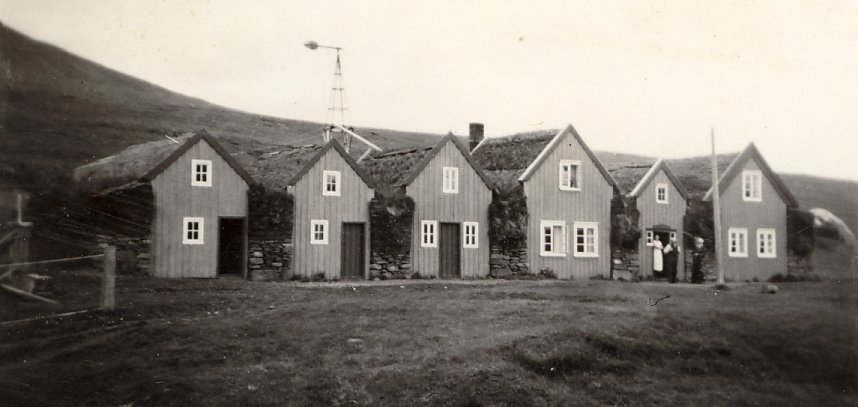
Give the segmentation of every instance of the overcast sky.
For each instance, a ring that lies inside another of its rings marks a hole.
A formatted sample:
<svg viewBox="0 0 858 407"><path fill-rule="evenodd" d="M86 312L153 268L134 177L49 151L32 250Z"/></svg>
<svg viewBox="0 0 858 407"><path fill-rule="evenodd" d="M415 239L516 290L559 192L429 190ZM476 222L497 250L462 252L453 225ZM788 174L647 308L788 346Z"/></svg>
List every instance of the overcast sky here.
<svg viewBox="0 0 858 407"><path fill-rule="evenodd" d="M335 55L325 50L310 51L301 44L308 40L342 47L348 124L430 132L466 134L469 121L484 122L488 136L574 125L593 149L671 157L708 154L710 126L715 128L719 152L737 151L753 140L776 170L858 180L858 1L775 0L771 1L423 1L252 1L82 1L0 0L0 20L17 30L113 68L179 92L238 109L288 118L320 121L325 120Z"/></svg>

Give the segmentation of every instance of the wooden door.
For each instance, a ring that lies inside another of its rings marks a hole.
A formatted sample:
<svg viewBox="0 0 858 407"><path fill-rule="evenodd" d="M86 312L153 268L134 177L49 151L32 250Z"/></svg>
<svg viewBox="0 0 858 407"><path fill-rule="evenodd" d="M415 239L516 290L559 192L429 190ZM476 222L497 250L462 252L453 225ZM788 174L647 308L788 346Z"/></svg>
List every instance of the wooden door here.
<svg viewBox="0 0 858 407"><path fill-rule="evenodd" d="M244 229L245 218L219 218L218 243L218 261L217 266L219 275L226 274L243 274L245 263L245 246L246 248Z"/></svg>
<svg viewBox="0 0 858 407"><path fill-rule="evenodd" d="M439 237L439 273L441 278L461 278L460 267L461 252L460 231L460 225L457 223L441 223Z"/></svg>
<svg viewBox="0 0 858 407"><path fill-rule="evenodd" d="M364 279L365 243L365 223L343 223L342 234L342 240L341 275L343 279Z"/></svg>

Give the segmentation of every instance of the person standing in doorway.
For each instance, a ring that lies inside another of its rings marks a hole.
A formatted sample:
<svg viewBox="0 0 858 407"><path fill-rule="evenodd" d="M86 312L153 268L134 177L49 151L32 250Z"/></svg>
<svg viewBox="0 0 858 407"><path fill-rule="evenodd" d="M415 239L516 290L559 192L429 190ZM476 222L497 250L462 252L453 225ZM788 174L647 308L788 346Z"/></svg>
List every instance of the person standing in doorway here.
<svg viewBox="0 0 858 407"><path fill-rule="evenodd" d="M676 283L677 279L677 270L678 258L681 250L676 240L676 238L672 237L663 249L664 257L664 268L670 283Z"/></svg>
<svg viewBox="0 0 858 407"><path fill-rule="evenodd" d="M702 269L703 261L705 254L704 240L699 237L695 237L695 243L692 254L692 267L691 282L695 284L702 284L705 279Z"/></svg>
<svg viewBox="0 0 858 407"><path fill-rule="evenodd" d="M659 236L655 235L653 243L653 273L654 277L662 277L663 273L663 245L660 240Z"/></svg>

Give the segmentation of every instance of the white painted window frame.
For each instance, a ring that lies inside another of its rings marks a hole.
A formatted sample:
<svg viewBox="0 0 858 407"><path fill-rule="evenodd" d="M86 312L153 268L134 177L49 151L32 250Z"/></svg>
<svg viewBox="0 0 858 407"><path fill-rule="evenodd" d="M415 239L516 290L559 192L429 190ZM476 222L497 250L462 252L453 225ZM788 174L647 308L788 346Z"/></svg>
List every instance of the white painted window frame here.
<svg viewBox="0 0 858 407"><path fill-rule="evenodd" d="M558 171L558 185L560 190L567 191L580 191L580 173L581 161L577 160L565 160L559 160ZM576 184L574 187L563 183L564 175L564 167L568 167L570 175L569 182L571 183L573 171L574 167L574 177Z"/></svg>
<svg viewBox="0 0 858 407"><path fill-rule="evenodd" d="M191 162L191 186L211 187L212 185L213 171L212 160L192 159ZM197 171L197 165L205 165L206 171L201 174L205 174L206 181L198 181L197 176L200 172Z"/></svg>
<svg viewBox="0 0 858 407"><path fill-rule="evenodd" d="M463 248L473 248L471 249L479 248L479 222L463 222L462 226L463 240Z"/></svg>
<svg viewBox="0 0 858 407"><path fill-rule="evenodd" d="M442 172L443 178L442 185L442 189L443 193L452 194L459 194L459 167L450 167L444 166Z"/></svg>
<svg viewBox="0 0 858 407"><path fill-rule="evenodd" d="M341 196L342 185L341 180L341 171L324 170L322 180L322 196ZM329 177L332 177L333 181L334 189L333 191L328 191L328 185Z"/></svg>
<svg viewBox="0 0 858 407"><path fill-rule="evenodd" d="M676 231L672 231L670 232L669 233L669 239L676 239L677 237L677 233Z"/></svg>
<svg viewBox="0 0 858 407"><path fill-rule="evenodd" d="M667 183L657 183L655 190L656 198L656 202L660 204L669 204L669 189ZM660 190L664 192L664 199L660 199L659 194Z"/></svg>
<svg viewBox="0 0 858 407"><path fill-rule="evenodd" d="M728 229L728 238L727 253L729 257L740 258L744 258L748 257L748 228L743 228L732 227ZM738 241L734 242L734 233L736 236L737 240L739 235L743 236L742 242L744 243L743 247L739 247ZM737 251L734 253L732 250L734 243L737 247ZM742 249L741 251L738 249Z"/></svg>
<svg viewBox="0 0 858 407"><path fill-rule="evenodd" d="M315 245L327 245L329 242L329 237L330 233L328 220L320 219L312 219L310 222L310 244ZM316 236L316 226L321 226L322 239L318 239Z"/></svg>
<svg viewBox="0 0 858 407"><path fill-rule="evenodd" d="M437 248L438 221L432 220L422 220L420 229L421 233L421 247L428 248Z"/></svg>
<svg viewBox="0 0 858 407"><path fill-rule="evenodd" d="M204 217L183 217L182 224L182 243L186 245L204 245ZM197 223L197 230L196 230L198 238L197 239L189 238L188 234L190 230L190 223Z"/></svg>
<svg viewBox="0 0 858 407"><path fill-rule="evenodd" d="M742 173L742 200L748 202L762 202L762 170L744 170ZM748 188L750 185L751 197L747 196ZM756 196L754 196L754 192L756 189Z"/></svg>
<svg viewBox="0 0 858 407"><path fill-rule="evenodd" d="M777 242L776 229L772 228L758 228L756 233L757 245L756 253L758 258L777 258ZM768 247L768 251L764 253L760 252L763 247L764 237L765 239L766 235L771 235L771 243Z"/></svg>
<svg viewBox="0 0 858 407"><path fill-rule="evenodd" d="M646 230L646 238L645 242L646 246L653 246L654 236L654 231L652 230Z"/></svg>
<svg viewBox="0 0 858 407"><path fill-rule="evenodd" d="M573 227L573 257L594 258L599 258L599 222L574 222ZM586 252L588 251L578 252L578 229L584 229L584 236L585 240L584 244L585 250L587 246L586 239L587 235L585 230L592 229L593 231L593 252Z"/></svg>
<svg viewBox="0 0 858 407"><path fill-rule="evenodd" d="M540 255L544 257L566 257L568 252L568 233L566 221L541 220L540 223ZM551 251L545 251L546 237L545 228L550 228L551 241L547 243L551 245ZM558 245L557 235L555 233L555 228L559 228L560 233L563 237L562 241L563 245ZM559 247L562 251L558 251Z"/></svg>

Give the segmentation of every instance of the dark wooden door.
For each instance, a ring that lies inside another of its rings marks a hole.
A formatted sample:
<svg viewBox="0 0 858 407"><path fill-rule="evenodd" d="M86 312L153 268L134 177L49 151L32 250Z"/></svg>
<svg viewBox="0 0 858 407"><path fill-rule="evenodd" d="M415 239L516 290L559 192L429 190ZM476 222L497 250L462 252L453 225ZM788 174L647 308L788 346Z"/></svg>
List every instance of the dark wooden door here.
<svg viewBox="0 0 858 407"><path fill-rule="evenodd" d="M245 263L245 250L244 218L219 218L218 245L218 274L242 274Z"/></svg>
<svg viewBox="0 0 858 407"><path fill-rule="evenodd" d="M439 250L439 273L441 278L457 278L461 277L460 268L461 247L460 236L460 225L457 223L440 223Z"/></svg>
<svg viewBox="0 0 858 407"><path fill-rule="evenodd" d="M365 223L343 223L342 240L342 254L341 263L342 261L341 271L343 279L364 279L365 243Z"/></svg>

